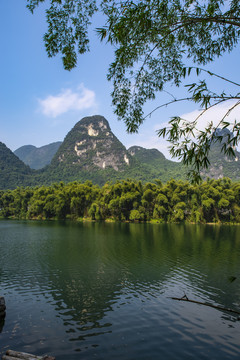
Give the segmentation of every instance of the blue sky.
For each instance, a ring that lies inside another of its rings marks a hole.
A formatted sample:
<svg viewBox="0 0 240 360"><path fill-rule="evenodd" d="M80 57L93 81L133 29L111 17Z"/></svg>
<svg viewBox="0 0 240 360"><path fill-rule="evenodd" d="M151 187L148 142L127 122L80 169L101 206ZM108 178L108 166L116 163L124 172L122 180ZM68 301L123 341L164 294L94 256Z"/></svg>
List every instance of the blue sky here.
<svg viewBox="0 0 240 360"><path fill-rule="evenodd" d="M0 104L0 140L6 144L13 151L23 145L31 144L39 147L55 141L63 140L75 123L85 116L97 114L105 116L108 121L113 132L125 146L138 145L148 148L157 148L167 156L167 142L156 137L156 130L160 128L174 115L183 115L189 118L197 114L197 106L189 103L170 106L155 112L142 126L138 134L127 134L124 123L117 120L111 105L111 84L105 79L109 63L113 57L113 50L109 45L101 44L93 30L91 34L90 52L79 57L78 67L70 72L63 70L61 57L48 58L44 47L43 36L47 28L44 12L44 6L40 6L33 16L26 7L26 0L8 0L0 2L1 55L0 60L1 83ZM212 64L209 69L237 81L239 80L239 48L231 54L223 57ZM160 94L153 103L148 104L147 111L154 109L158 105L170 99L166 94ZM220 113L226 109L226 104L222 108L213 110L206 119L201 119L204 125L209 119L217 118ZM226 86L219 81L211 79L213 86L217 88ZM233 117L238 118L238 113L234 112ZM182 88L177 90L178 95L182 92ZM169 89L175 94L175 89Z"/></svg>

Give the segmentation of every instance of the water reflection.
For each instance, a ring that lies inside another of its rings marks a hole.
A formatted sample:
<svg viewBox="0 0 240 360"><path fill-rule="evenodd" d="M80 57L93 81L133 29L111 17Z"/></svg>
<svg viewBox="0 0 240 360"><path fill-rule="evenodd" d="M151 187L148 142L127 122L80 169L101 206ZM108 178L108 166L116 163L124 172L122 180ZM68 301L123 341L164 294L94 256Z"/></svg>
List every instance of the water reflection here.
<svg viewBox="0 0 240 360"><path fill-rule="evenodd" d="M48 253L49 275L48 282L52 284L51 291L56 305L56 309L63 321L68 333L71 334L71 340L82 340L86 337L109 332L111 323L104 321L106 313L112 311L122 296L124 305L125 294L127 294L128 300L134 296L141 297L143 302L154 292L161 293L162 284L166 279L168 271L165 263L154 258L154 243L143 243L138 234L134 233L126 226L123 231L118 229L109 233L110 229L98 224L90 227L88 236L82 234L81 229L71 228L71 240L66 233L66 238L57 249L53 247ZM114 233L115 239L111 241Z"/></svg>
<svg viewBox="0 0 240 360"><path fill-rule="evenodd" d="M28 352L51 353L60 359L68 356L68 360L78 359L77 352L81 351L87 358L108 359L114 358L135 359L157 359L160 351L167 359L182 358L208 359L221 358L225 359L240 355L236 338L237 317L215 310L202 308L197 305L176 304L169 297L187 295L191 298L240 309L240 228L236 226L215 226L128 224L109 224L89 223L85 224L30 222L11 222L1 221L0 226L0 294L4 295L9 304L10 311L2 335L2 341L10 343L12 348ZM232 283L228 281L229 276L236 276L237 280ZM221 347L221 353L219 345L227 336L227 340ZM203 349L207 346L207 356L203 354ZM226 328L231 330L226 333Z"/></svg>

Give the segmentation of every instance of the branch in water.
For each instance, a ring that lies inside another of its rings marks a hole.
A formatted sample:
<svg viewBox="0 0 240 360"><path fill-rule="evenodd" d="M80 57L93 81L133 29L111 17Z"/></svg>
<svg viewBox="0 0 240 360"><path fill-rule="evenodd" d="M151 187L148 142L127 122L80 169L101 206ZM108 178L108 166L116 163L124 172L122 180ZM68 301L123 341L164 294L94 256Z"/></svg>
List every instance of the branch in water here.
<svg viewBox="0 0 240 360"><path fill-rule="evenodd" d="M171 297L171 299L181 301L185 301L198 304L203 305L214 308L220 310L229 312L234 313L240 315L240 311L235 310L220 306L211 304L210 303L202 302L194 300L188 299L188 298L185 294L183 297L179 298L175 297Z"/></svg>

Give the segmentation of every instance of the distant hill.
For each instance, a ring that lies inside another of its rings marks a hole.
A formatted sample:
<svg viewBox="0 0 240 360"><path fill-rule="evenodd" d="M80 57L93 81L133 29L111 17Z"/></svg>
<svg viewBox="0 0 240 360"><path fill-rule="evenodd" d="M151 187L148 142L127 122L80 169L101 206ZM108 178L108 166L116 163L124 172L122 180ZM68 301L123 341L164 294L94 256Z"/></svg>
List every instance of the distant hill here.
<svg viewBox="0 0 240 360"><path fill-rule="evenodd" d="M53 157L57 151L62 142L58 141L60 142L55 142L38 148L32 145L26 145L21 147L14 151L14 154L27 165L28 165L33 169L40 169L51 163Z"/></svg>
<svg viewBox="0 0 240 360"><path fill-rule="evenodd" d="M166 159L164 155L158 150L153 148L154 149L147 149L140 146L133 146L128 149L128 150L132 156L134 156L144 163L155 163L155 161L159 162L165 162Z"/></svg>
<svg viewBox="0 0 240 360"><path fill-rule="evenodd" d="M60 181L68 182L77 180L82 182L88 180L96 184L102 185L107 182L114 182L118 180L129 179L140 180L144 182L152 182L156 179L166 182L172 178L178 180L186 180L187 169L182 163L169 160L157 149L146 149L139 146L133 146L127 150L112 132L108 122L105 118L99 115L86 117L79 121L67 135L62 143L58 142L38 148L31 145L21 147L14 153L0 142L0 189L13 188L20 186L48 185ZM236 151L236 157L230 159L220 152L221 144L213 143L211 147L210 156L211 166L202 172L203 178L212 177L217 179L225 176L235 180L240 180L240 153ZM34 167L42 167L44 163L51 161L48 165L35 171L25 164L14 154L16 154ZM227 134L223 132L223 137Z"/></svg>
<svg viewBox="0 0 240 360"><path fill-rule="evenodd" d="M205 178L208 177L217 179L225 177L229 177L233 180L238 181L240 180L240 153L235 149L235 157L230 157L225 155L221 151L222 144L218 142L214 142L211 146L209 157L210 163L209 168L201 171L201 175ZM227 129L217 129L217 135L222 136L224 142L224 137L231 135L230 131Z"/></svg>
<svg viewBox="0 0 240 360"><path fill-rule="evenodd" d="M4 144L0 141L0 189L13 189L17 186L22 186L31 184L31 178L33 174L32 170L26 165Z"/></svg>
<svg viewBox="0 0 240 360"><path fill-rule="evenodd" d="M186 175L187 171L185 166L180 162L176 162L166 159L164 155L160 151L156 149L146 149L142 147L138 146L131 146L128 150L131 155L138 161L143 165L148 176L154 179L160 179L164 182L172 178L178 180L183 179L181 180L186 180Z"/></svg>

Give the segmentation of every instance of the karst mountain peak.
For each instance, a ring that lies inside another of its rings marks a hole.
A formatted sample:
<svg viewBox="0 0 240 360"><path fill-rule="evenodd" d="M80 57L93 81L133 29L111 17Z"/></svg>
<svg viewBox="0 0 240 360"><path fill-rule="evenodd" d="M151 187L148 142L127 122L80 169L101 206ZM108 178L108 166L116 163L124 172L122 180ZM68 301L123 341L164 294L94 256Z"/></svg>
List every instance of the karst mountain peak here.
<svg viewBox="0 0 240 360"><path fill-rule="evenodd" d="M117 171L123 170L130 165L131 157L124 145L123 145L111 131L108 121L103 116L97 115L85 117L76 123L76 124L67 135L53 158L52 165L57 166L62 166L65 164L86 170L101 169L112 168Z"/></svg>

